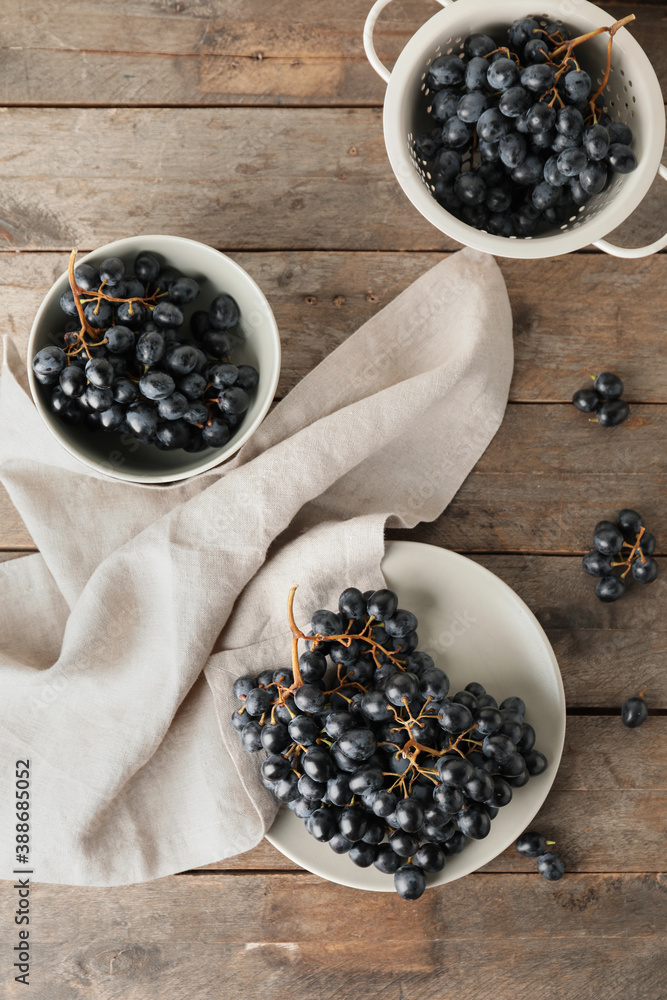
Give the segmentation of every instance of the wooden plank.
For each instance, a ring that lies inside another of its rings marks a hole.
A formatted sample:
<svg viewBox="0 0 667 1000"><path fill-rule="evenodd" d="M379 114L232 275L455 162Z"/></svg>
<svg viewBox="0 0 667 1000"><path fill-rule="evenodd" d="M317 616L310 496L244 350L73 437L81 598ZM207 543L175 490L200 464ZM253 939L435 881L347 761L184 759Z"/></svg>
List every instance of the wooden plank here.
<svg viewBox="0 0 667 1000"><path fill-rule="evenodd" d="M663 302L667 293L667 254L633 262L590 253L533 261L499 260L507 286L514 318L515 368L509 399L516 402L566 402L575 390L588 381L584 368L617 370L626 382L625 396L629 401L667 402L667 357L663 349ZM356 329L442 258L439 253L317 252L293 252L287 253L255 252L230 254L261 286L272 305L281 334L283 354L278 396L283 396ZM47 289L66 268L67 253L0 253L0 309L22 356L26 357L28 335L35 313Z"/></svg>
<svg viewBox="0 0 667 1000"><path fill-rule="evenodd" d="M334 11L301 1L268 5L261 0L252 0L240 6L228 0L216 0L203 6L175 3L156 5L147 0L134 0L119 18L117 8L102 9L90 2L60 2L56 19L47 0L30 0L6 12L0 66L0 101L7 104L159 105L204 104L303 105L312 104L381 105L386 87L367 62L362 47L362 28L371 0L347 0ZM375 32L376 46L383 61L391 65L411 36L438 8L421 0L403 0L382 14ZM638 19L630 29L648 54L665 89L667 60L661 41L666 5L624 4L605 5L613 17L621 17L634 8Z"/></svg>
<svg viewBox="0 0 667 1000"><path fill-rule="evenodd" d="M78 109L0 108L0 145L4 167L0 236L8 249L68 249L73 245L94 247L133 232L167 232L236 250L263 249L448 250L457 245L414 211L395 179L385 152L380 109L254 109L251 124L246 109ZM644 243L662 235L667 227L667 209L661 186L656 182L653 193L622 228L622 238L629 246ZM196 162L183 155L182 139L187 136L188 149L196 150Z"/></svg>
<svg viewBox="0 0 667 1000"><path fill-rule="evenodd" d="M616 429L599 428L568 404L540 405L510 404L496 436L441 518L414 531L389 535L428 542L466 552L582 553L589 550L594 524L625 506L640 510L648 527L656 536L659 554L667 549L667 498L665 460L667 440L667 408L663 405L634 405L627 425ZM31 543L6 497L0 500L0 548L29 548ZM650 604L665 598L661 579L649 588L634 588L622 604L627 608L647 600ZM430 494L431 484L428 479L416 486L417 495ZM593 586L582 574L577 589ZM617 616L617 604L608 613Z"/></svg>
<svg viewBox="0 0 667 1000"><path fill-rule="evenodd" d="M663 835L667 812L667 718L652 717L638 730L626 730L617 715L610 717L569 717L563 758L553 787L543 808L530 825L556 842L570 872L660 871L664 865ZM291 869L296 867L265 841L252 851L205 867L209 870L264 870ZM526 872L526 861L511 847L484 868L485 872Z"/></svg>
<svg viewBox="0 0 667 1000"><path fill-rule="evenodd" d="M614 605L603 605L594 597L594 581L582 572L579 557L564 557L483 555L474 557L511 586L536 614L554 647L564 680L567 703L571 708L595 707L617 712L624 699L647 685L647 699L652 709L667 709L667 675L663 668L667 651L667 630L661 610L664 604L664 586L661 579L643 593L636 587ZM405 536L417 540L425 540L423 527ZM0 524L6 524L10 514L1 514Z"/></svg>
<svg viewBox="0 0 667 1000"><path fill-rule="evenodd" d="M33 977L49 1000L68 1000L85 995L96 1000L232 996L238 1000L281 1000L286 997L385 1000L388 996L441 1000L445 981L448 998L470 989L471 968L494 970L478 978L474 992L483 1000L508 1000L519 993L537 993L546 1000L600 994L591 991L591 970L604 970L606 998L610 1000L662 1000L664 993L664 879L651 875L572 875L553 885L535 874L475 875L426 894L412 906L391 893L362 893L293 873L245 876L228 873L172 877L148 884L106 889L40 886L35 900L50 918L40 924L39 961L35 960ZM21 995L22 985L9 981L4 991L9 1000ZM14 903L13 889L5 883L1 891L6 910Z"/></svg>
<svg viewBox="0 0 667 1000"><path fill-rule="evenodd" d="M560 771L555 788L530 826L557 843L553 849L561 853L569 872L584 872L650 871L659 872L664 869L664 830L667 817L667 792L644 790L574 790L561 788L563 780ZM233 871L293 870L298 868L264 840L257 848L250 852L205 866L200 870ZM483 868L489 873L526 873L526 862L512 846ZM623 758L617 749L603 759L619 771L623 766ZM582 753L577 756L578 763L568 765L567 751L560 770L566 774L570 766L588 767L589 762ZM572 719L568 719L568 731L572 730ZM664 740L664 728L658 734ZM651 753L644 744L644 753Z"/></svg>

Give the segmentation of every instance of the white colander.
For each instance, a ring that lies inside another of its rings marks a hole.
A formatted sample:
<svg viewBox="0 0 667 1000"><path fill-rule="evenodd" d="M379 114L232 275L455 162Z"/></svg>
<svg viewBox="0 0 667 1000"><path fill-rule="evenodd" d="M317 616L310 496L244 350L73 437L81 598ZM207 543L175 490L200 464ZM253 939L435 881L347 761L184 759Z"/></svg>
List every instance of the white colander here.
<svg viewBox="0 0 667 1000"><path fill-rule="evenodd" d="M364 46L371 65L387 83L383 116L384 138L391 166L401 187L412 203L432 224L458 242L496 255L519 258L539 258L563 254L591 244L618 257L643 257L667 247L667 235L646 246L632 249L619 247L602 238L615 229L639 206L658 172L667 181L667 168L661 164L665 135L665 114L661 89L652 65L643 50L627 30L622 27L614 36L610 77L604 93L610 116L631 126L638 166L630 175L613 174L609 187L574 212L566 223L527 237L501 237L474 228L455 218L432 197L432 178L414 152L413 141L419 135L434 128L427 111L429 94L425 81L430 63L440 55L462 52L464 40L471 33L483 32L504 41L509 24L517 18L528 16L565 22L575 36L614 23L615 18L586 0L547 0L548 14L536 14L534 0L437 0L445 9L436 13L415 33L400 54L391 73L379 60L373 42L373 29L380 12L392 0L378 0L369 12L364 29ZM590 74L595 86L600 85L606 64L607 32L577 47L577 60Z"/></svg>

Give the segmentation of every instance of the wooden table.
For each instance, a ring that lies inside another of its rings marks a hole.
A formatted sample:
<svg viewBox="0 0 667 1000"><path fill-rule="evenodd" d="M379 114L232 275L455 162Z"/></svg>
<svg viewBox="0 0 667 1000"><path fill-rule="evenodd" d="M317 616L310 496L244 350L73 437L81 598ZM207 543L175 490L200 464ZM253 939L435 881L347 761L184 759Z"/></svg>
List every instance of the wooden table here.
<svg viewBox="0 0 667 1000"><path fill-rule="evenodd" d="M512 849L464 880L427 893L418 905L330 885L292 865L265 843L247 855L148 884L109 889L38 886L35 891L33 996L39 1000L183 1000L187 998L381 1000L447 1000L460 996L499 1000L538 996L544 1000L663 1000L667 992L665 845L667 786L666 578L610 607L598 603L579 565L594 523L625 505L641 509L664 554L667 543L667 354L665 350L667 255L631 262L615 260L589 249L568 257L536 262L501 261L514 312L516 364L507 414L501 430L442 518L402 535L467 552L513 586L540 618L558 654L569 706L564 762L536 826L555 839L568 869L558 884L547 883ZM4 326L24 353L34 311L75 243L82 251L133 233L165 232L191 237L230 252L262 286L275 310L284 350L280 397L342 340L433 263L457 247L413 211L390 172L380 131L383 85L364 60L360 31L371 1L125 0L100 5L87 0L5 2L0 87L0 280ZM621 372L633 410L627 426L609 432L591 424L568 404L585 365ZM616 18L635 9L633 32L651 57L667 94L667 3L607 5ZM401 0L380 19L377 48L390 61L435 7L427 0ZM667 228L664 193L657 187L617 236L632 246L653 240ZM17 558L35 546L4 493L0 498L0 559ZM618 717L621 701L645 685L652 715L640 730L625 730ZM3 939L8 939L13 897L7 882L0 887ZM24 996L8 972L3 954L1 997Z"/></svg>

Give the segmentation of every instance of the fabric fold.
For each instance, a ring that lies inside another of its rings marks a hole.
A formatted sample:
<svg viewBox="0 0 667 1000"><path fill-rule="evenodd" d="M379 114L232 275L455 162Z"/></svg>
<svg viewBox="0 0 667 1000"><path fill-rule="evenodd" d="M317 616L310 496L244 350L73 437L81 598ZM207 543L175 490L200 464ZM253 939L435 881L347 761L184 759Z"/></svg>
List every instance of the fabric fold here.
<svg viewBox="0 0 667 1000"><path fill-rule="evenodd" d="M285 604L290 586L298 582L296 614L303 622L316 607L329 606L346 584L368 589L380 585L385 525L408 528L439 516L491 440L503 417L512 371L511 312L502 276L492 257L468 249L440 262L345 341L281 402L232 461L185 483L155 487L114 481L91 472L54 443L28 396L13 346L7 343L0 389L0 477L41 552L0 565L0 762L7 781L16 759L29 756L33 764L33 836L35 880L102 885L143 881L229 856L257 844L273 818L276 806L257 778L257 760L244 754L230 724L233 678L283 663L290 656ZM12 811L0 805L0 830L10 835ZM1 862L0 877L11 877L11 862Z"/></svg>

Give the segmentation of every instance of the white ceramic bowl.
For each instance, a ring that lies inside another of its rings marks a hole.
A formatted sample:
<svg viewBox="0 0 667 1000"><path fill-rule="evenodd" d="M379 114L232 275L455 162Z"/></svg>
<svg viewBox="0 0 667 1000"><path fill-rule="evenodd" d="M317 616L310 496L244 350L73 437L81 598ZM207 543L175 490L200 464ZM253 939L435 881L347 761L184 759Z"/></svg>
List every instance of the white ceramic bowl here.
<svg viewBox="0 0 667 1000"><path fill-rule="evenodd" d="M561 677L554 651L539 623L524 602L498 577L466 557L435 546L411 542L389 542L381 568L389 587L397 592L400 606L412 610L418 617L419 648L429 653L449 677L453 694L474 680L482 683L499 702L510 695L519 695L526 702L526 719L536 730L536 748L545 753L549 761L546 771L514 791L512 800L492 822L490 834L483 841L470 841L462 853L448 860L442 872L428 877L428 886L445 884L478 869L509 847L530 823L542 805L555 778L563 748L565 731L565 700ZM322 878L353 888L393 892L393 879L373 866L362 870L347 857L335 854L326 843L319 843L307 833L303 822L283 806L266 838L290 859Z"/></svg>
<svg viewBox="0 0 667 1000"><path fill-rule="evenodd" d="M67 425L47 408L48 390L36 381L32 367L32 358L41 348L51 344L50 335L63 329L66 319L59 305L60 297L69 286L67 272L58 278L43 300L33 322L28 345L28 372L31 390L36 406L47 427L62 446L75 457L98 472L117 479L156 484L186 479L212 468L230 457L250 438L265 416L274 398L280 371L280 338L273 313L261 289L240 266L225 255L207 245L176 236L148 235L127 238L110 243L77 260L77 265L85 262L98 265L107 257L116 256L124 260L130 273L135 256L142 250L148 250L162 262L197 280L201 290L196 301L184 309L186 325L193 310L206 308L219 293L226 292L236 299L241 313L240 328L244 337L231 356L235 363L253 365L259 372L259 382L243 422L224 447L190 454L182 450L164 452L153 446L141 444L128 435L90 431L84 427Z"/></svg>
<svg viewBox="0 0 667 1000"><path fill-rule="evenodd" d="M379 60L373 44L373 29L380 12L392 0L376 0L364 26L364 46L371 65L387 83L383 120L385 144L394 174L409 200L433 225L460 243L500 256L532 259L568 253L592 244L613 255L627 257L643 257L667 246L667 235L642 248L621 248L602 238L618 227L638 207L658 173L667 181L667 169L661 164L665 135L665 111L659 81L648 57L627 29L622 28L614 36L610 77L605 92L611 117L629 125L634 132L633 148L639 164L633 173L613 176L607 188L575 212L565 224L548 228L532 237L502 237L478 230L455 218L432 197L432 180L423 163L417 160L413 147L414 138L434 126L426 111L428 90L425 81L431 61L443 54L462 53L466 35L482 31L497 39L505 37L508 25L517 18L529 16L562 20L578 35L613 24L617 18L586 0L549 0L542 9L529 0L437 0L445 8L431 17L409 40L390 73ZM583 68L589 72L596 87L601 81L606 59L607 33L590 40L576 52Z"/></svg>

